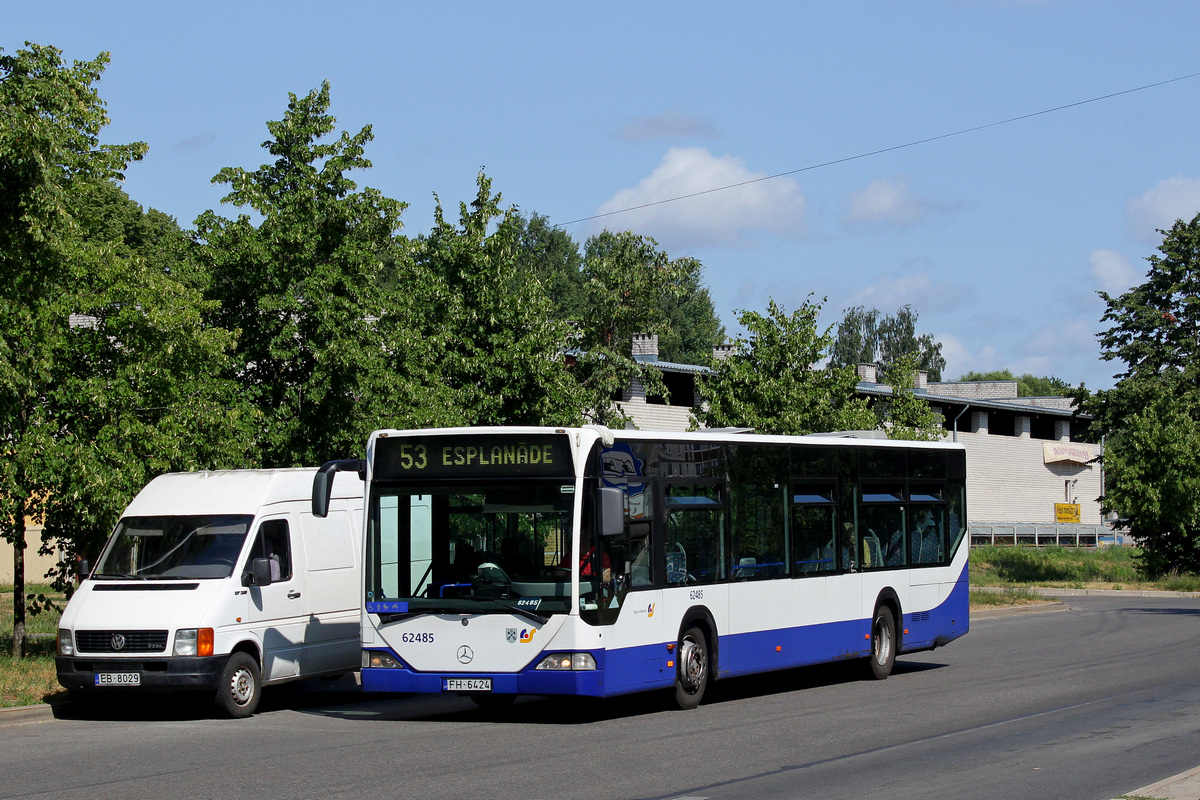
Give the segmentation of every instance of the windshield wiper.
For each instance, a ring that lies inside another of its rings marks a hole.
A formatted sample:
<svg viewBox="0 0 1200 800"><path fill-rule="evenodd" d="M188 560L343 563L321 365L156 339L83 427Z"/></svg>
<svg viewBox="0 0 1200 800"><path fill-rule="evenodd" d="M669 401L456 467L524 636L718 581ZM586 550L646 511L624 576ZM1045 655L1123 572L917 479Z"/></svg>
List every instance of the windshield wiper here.
<svg viewBox="0 0 1200 800"><path fill-rule="evenodd" d="M127 573L111 573L106 572L102 573L96 573L90 576L92 579L108 579L117 580L121 579L128 580L136 580L145 581L150 579L146 576Z"/></svg>
<svg viewBox="0 0 1200 800"><path fill-rule="evenodd" d="M509 603L501 599L492 597L486 597L473 596L460 599L462 599L478 602L491 602L511 611L532 621L539 625L545 625L549 619L527 609L514 604Z"/></svg>

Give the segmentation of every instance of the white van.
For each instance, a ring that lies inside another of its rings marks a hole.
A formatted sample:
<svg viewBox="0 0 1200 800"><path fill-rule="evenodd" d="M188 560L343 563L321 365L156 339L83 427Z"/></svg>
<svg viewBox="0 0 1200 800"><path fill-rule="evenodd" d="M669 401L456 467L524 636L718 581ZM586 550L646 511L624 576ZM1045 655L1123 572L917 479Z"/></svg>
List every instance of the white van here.
<svg viewBox="0 0 1200 800"><path fill-rule="evenodd" d="M356 670L360 663L360 573L363 483L354 473L337 474L328 517L313 517L311 499L315 468L174 473L155 478L130 502L88 578L82 581L61 617L56 661L58 680L74 698L93 697L125 686L148 690L202 690L212 692L218 705L233 717L250 716L258 705L262 687L306 677L332 675Z"/></svg>

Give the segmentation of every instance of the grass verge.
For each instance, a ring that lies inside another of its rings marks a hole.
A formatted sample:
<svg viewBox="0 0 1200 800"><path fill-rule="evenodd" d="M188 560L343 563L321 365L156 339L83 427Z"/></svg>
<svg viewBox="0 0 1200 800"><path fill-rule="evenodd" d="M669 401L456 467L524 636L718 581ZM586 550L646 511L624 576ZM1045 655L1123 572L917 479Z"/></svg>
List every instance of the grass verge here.
<svg viewBox="0 0 1200 800"><path fill-rule="evenodd" d="M977 609L1040 604L1050 602L1032 589L1017 587L1006 587L999 591L986 591L970 590L969 600L971 608Z"/></svg>
<svg viewBox="0 0 1200 800"><path fill-rule="evenodd" d="M12 656L13 634L13 586L0 586L0 708L36 704L66 696L57 681L54 659L56 642L55 638L60 612L53 610L26 616L26 657L18 659ZM27 585L27 593L46 594L61 607L66 604L63 595L52 593L48 586Z"/></svg>
<svg viewBox="0 0 1200 800"><path fill-rule="evenodd" d="M1080 589L1096 588L1115 589L1181 591L1186 592L1200 591L1200 575L1171 576L1152 581L1140 576L1137 559L1141 551L1130 547L1085 548L1049 547L1042 548L1022 547L984 546L972 548L970 555L970 580L972 585L1000 587L1031 586Z"/></svg>

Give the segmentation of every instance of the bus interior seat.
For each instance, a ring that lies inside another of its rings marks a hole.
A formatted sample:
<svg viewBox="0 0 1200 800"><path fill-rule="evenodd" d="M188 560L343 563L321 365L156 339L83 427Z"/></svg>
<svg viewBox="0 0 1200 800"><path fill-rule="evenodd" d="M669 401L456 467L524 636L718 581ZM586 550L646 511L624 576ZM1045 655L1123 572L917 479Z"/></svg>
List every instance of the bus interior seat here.
<svg viewBox="0 0 1200 800"><path fill-rule="evenodd" d="M676 543L675 550L667 553L666 560L667 584L683 584L687 582L687 560L686 553L680 543Z"/></svg>
<svg viewBox="0 0 1200 800"><path fill-rule="evenodd" d="M757 563L756 557L743 557L738 561L738 566L734 571L734 580L747 580L755 578L757 570L753 568Z"/></svg>

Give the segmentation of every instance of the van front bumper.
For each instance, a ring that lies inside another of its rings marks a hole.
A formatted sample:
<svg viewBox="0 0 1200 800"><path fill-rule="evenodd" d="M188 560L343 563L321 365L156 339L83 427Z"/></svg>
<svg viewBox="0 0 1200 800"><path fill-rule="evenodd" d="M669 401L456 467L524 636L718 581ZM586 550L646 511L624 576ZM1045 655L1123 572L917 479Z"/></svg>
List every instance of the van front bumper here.
<svg viewBox="0 0 1200 800"><path fill-rule="evenodd" d="M56 669L59 683L69 691L110 691L109 687L97 685L97 675L108 673L135 673L139 675L139 686L126 688L161 691L204 690L215 691L229 655L205 657L178 657L135 659L94 659L76 656L56 656Z"/></svg>

